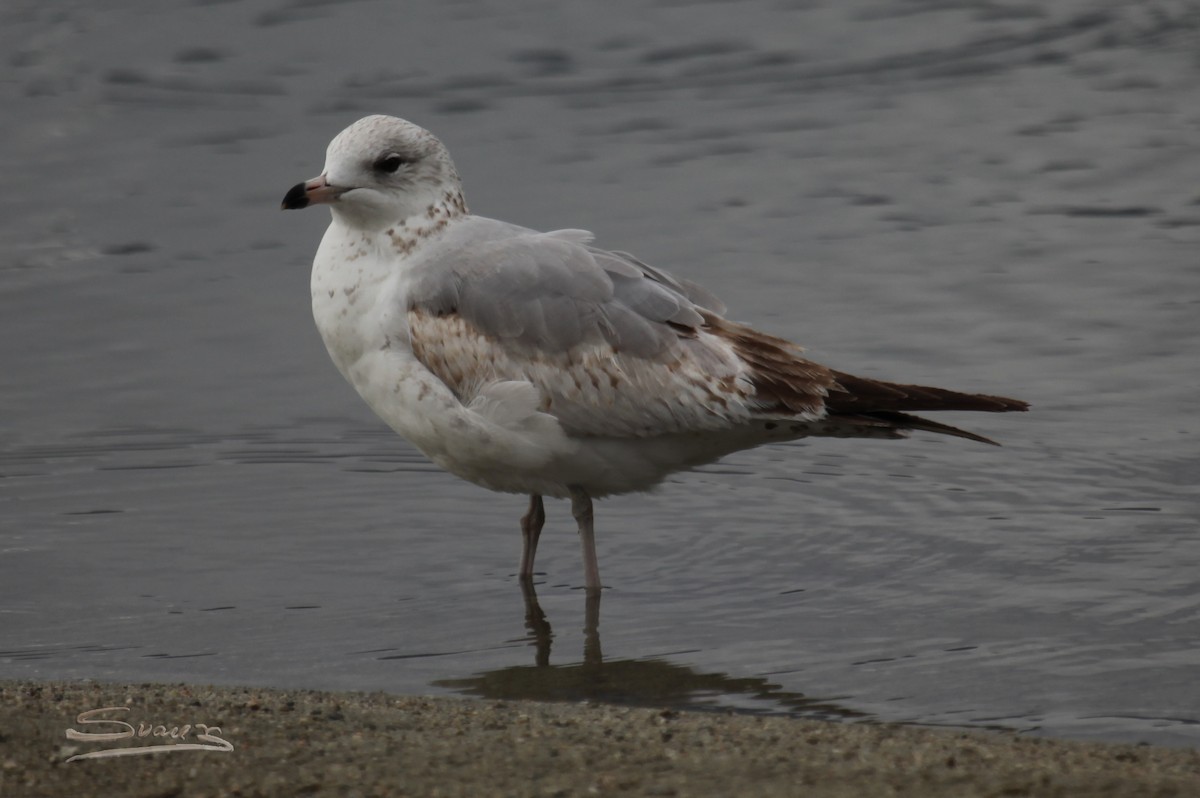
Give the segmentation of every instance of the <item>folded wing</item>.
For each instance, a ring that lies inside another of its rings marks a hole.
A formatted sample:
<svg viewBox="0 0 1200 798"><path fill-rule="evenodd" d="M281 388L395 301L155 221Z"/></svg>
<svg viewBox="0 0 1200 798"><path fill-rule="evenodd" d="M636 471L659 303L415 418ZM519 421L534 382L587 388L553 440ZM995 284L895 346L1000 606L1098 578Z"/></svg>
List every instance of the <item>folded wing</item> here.
<svg viewBox="0 0 1200 798"><path fill-rule="evenodd" d="M628 254L590 247L590 234L574 230L540 233L476 217L414 267L408 299L409 330L414 355L468 404L488 385L499 380L527 381L537 389L542 410L555 416L570 434L621 437L726 429L773 419L804 422L836 421L836 435L922 429L981 440L979 436L906 414L918 410L1019 410L1026 405L1013 400L863 379L833 371L804 358L800 346L724 319L722 303L705 289L644 264ZM438 256L443 249L454 257Z"/></svg>

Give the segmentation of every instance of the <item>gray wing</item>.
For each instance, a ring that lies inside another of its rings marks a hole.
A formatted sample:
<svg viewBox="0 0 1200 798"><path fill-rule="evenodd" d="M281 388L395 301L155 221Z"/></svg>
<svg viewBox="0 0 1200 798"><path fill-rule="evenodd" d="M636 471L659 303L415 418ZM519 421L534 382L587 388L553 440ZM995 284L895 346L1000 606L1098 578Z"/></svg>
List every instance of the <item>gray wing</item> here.
<svg viewBox="0 0 1200 798"><path fill-rule="evenodd" d="M629 255L590 247L590 235L580 230L538 233L475 217L449 232L414 268L408 299L409 328L414 354L466 402L484 386L497 380L526 380L540 390L542 409L556 416L574 434L639 435L730 427L751 417L754 390L733 347L705 329L724 307L704 289L646 265Z"/></svg>
<svg viewBox="0 0 1200 798"><path fill-rule="evenodd" d="M532 352L559 353L584 343L606 342L642 357L652 357L666 349L678 338L678 327L696 329L704 322L682 282L623 253L605 251L586 245L592 236L584 231L570 230L541 233L474 223L423 261L410 290L409 307L437 314L456 313L483 334ZM698 296L708 293L692 285ZM720 304L708 294L709 302Z"/></svg>
<svg viewBox="0 0 1200 798"><path fill-rule="evenodd" d="M569 433L578 435L633 436L726 429L761 419L829 422L811 433L895 438L914 428L990 442L986 438L907 414L925 410L1023 411L1028 405L1017 400L872 380L839 373L804 358L797 345L723 318L723 304L703 288L646 265L629 254L593 248L587 232L574 230L540 233L475 217L445 237L413 271L407 316L413 353L468 404L488 385L505 380L529 382L538 391L541 409L555 416Z"/></svg>

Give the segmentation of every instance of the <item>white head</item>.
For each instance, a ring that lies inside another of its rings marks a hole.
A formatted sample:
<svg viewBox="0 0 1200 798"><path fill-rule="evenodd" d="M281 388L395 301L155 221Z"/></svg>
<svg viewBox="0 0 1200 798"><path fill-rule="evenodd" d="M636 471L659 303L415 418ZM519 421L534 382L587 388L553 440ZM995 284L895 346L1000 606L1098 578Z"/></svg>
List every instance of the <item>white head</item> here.
<svg viewBox="0 0 1200 798"><path fill-rule="evenodd" d="M324 171L321 176L295 186L286 195L282 204L283 209L296 209L319 203L329 204L335 216L349 226L370 230L379 230L414 217L452 217L464 214L461 182L446 148L432 133L403 119L375 114L355 122L335 137L328 147Z"/></svg>

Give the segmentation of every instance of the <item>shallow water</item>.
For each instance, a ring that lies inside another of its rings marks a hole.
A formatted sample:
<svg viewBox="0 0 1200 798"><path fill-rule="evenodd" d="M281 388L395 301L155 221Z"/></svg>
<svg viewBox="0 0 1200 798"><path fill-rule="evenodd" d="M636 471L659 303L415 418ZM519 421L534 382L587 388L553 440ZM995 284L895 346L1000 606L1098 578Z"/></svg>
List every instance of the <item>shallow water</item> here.
<svg viewBox="0 0 1200 798"><path fill-rule="evenodd" d="M529 3L282 2L39 4L19 0L0 9L10 80L1 83L4 191L0 204L0 679L81 677L602 700L1007 729L1036 734L1185 745L1200 743L1200 502L1195 395L1200 383L1200 271L1194 265L1200 213L1195 3L1066 2L1043 6L863 2L779 4L621 3L607 11ZM328 362L308 312L307 268L326 220L323 212L278 213L285 189L319 172L327 139L355 118L374 111L403 115L437 132L455 155L473 211L540 228L589 227L607 244L706 284L728 301L731 316L807 344L814 358L853 373L1024 397L1033 414L948 419L1005 443L1002 450L922 435L908 442L814 441L744 452L647 494L604 501L596 509L604 602L587 608L573 523L564 503L550 503L535 606L515 579L523 498L490 494L441 473L371 417Z"/></svg>

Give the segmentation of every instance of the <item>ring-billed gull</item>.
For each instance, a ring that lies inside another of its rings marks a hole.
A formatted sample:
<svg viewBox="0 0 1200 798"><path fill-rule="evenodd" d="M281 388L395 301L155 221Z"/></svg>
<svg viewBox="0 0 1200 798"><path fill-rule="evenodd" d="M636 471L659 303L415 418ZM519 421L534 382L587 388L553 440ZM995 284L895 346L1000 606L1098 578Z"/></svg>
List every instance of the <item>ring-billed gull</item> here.
<svg viewBox="0 0 1200 798"><path fill-rule="evenodd" d="M1002 412L1028 409L1024 401L853 377L807 360L799 346L725 318L723 304L706 290L621 252L593 247L591 233L580 230L537 231L468 213L459 176L447 150L433 134L405 120L376 114L345 128L329 145L323 174L288 191L281 205L286 210L327 203L333 216L314 259L311 283L314 318L333 361L375 413L444 470L491 490L529 494L519 576L530 579L544 516L542 496L570 498L582 542L587 590L601 588L594 543L592 498L652 488L673 472L708 463L737 450L810 436L902 438L915 429L993 443L981 436L909 414L916 411L959 410Z"/></svg>

